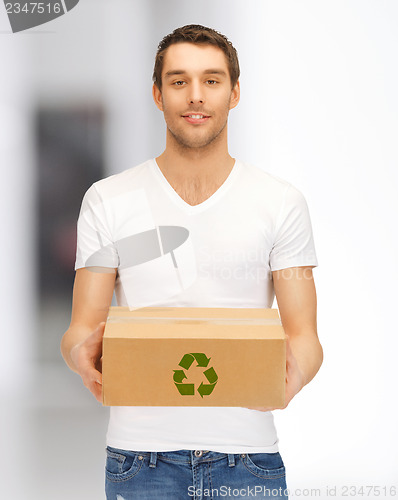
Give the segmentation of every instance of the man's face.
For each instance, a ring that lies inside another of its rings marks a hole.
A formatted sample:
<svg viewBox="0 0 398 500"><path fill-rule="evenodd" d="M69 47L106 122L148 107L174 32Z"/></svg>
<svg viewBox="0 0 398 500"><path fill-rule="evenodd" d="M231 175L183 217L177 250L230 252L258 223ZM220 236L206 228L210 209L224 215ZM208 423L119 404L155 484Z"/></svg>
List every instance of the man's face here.
<svg viewBox="0 0 398 500"><path fill-rule="evenodd" d="M239 82L231 91L231 81L225 55L220 48L210 45L198 45L183 42L172 45L166 50L162 73L162 92L154 84L153 91L155 102L159 109L163 111L168 130L171 135L179 145L189 148L203 148L227 133L226 127L229 111L239 103Z"/></svg>

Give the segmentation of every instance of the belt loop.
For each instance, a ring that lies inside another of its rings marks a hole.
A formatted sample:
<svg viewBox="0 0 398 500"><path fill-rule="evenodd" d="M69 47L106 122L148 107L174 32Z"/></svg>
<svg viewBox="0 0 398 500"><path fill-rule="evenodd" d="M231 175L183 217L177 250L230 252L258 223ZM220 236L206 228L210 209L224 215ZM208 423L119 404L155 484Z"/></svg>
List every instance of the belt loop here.
<svg viewBox="0 0 398 500"><path fill-rule="evenodd" d="M234 454L228 454L228 466L231 467L235 466L235 459Z"/></svg>
<svg viewBox="0 0 398 500"><path fill-rule="evenodd" d="M150 460L149 467L155 468L156 467L157 457L157 452L150 452Z"/></svg>

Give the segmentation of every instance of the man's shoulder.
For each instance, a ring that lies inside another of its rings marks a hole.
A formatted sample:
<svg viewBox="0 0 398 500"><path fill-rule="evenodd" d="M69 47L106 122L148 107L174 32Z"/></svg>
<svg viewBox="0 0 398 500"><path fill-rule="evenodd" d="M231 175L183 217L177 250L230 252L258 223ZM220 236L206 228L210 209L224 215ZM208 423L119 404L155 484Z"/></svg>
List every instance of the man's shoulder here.
<svg viewBox="0 0 398 500"><path fill-rule="evenodd" d="M288 187L294 188L291 183L284 179L271 173L262 165L255 165L251 163L245 161L239 160L244 166L244 172L248 180L253 182L261 188L259 189L269 189L274 192L276 191L285 192Z"/></svg>
<svg viewBox="0 0 398 500"><path fill-rule="evenodd" d="M141 177L147 174L152 162L152 158L144 162L115 174L110 175L99 180L93 183L92 188L104 195L111 196L117 194L133 189L137 186L137 180Z"/></svg>

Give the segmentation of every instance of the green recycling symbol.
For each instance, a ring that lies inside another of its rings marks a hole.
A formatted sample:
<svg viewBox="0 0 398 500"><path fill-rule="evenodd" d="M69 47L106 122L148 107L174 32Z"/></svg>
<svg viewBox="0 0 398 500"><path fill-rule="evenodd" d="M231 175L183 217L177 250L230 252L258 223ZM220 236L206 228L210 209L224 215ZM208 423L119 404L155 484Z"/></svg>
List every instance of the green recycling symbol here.
<svg viewBox="0 0 398 500"><path fill-rule="evenodd" d="M195 359L197 362L197 367L207 367L211 358L209 358L203 353L187 353L182 358L178 365L188 371ZM211 367L203 371L208 383L201 382L197 390L203 399L203 396L211 394L218 380L218 377L213 367ZM181 395L194 395L195 388L193 383L183 383L184 378L188 378L187 377L183 369L174 370L173 380L177 388Z"/></svg>

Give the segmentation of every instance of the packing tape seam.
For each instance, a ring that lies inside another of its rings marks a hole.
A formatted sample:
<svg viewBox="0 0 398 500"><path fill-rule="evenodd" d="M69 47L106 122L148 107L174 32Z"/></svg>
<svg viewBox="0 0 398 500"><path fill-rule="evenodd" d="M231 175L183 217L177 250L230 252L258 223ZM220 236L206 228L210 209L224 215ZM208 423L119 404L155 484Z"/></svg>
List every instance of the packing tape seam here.
<svg viewBox="0 0 398 500"><path fill-rule="evenodd" d="M156 318L150 317L141 317L137 318L114 316L108 316L107 321L109 323L154 323L152 324L160 323L164 324L192 323L200 324L201 323L224 324L238 324L255 326L256 325L272 325L281 326L281 320L275 318L263 319L259 318L253 319L229 318L228 319L216 318L168 318L160 317Z"/></svg>

